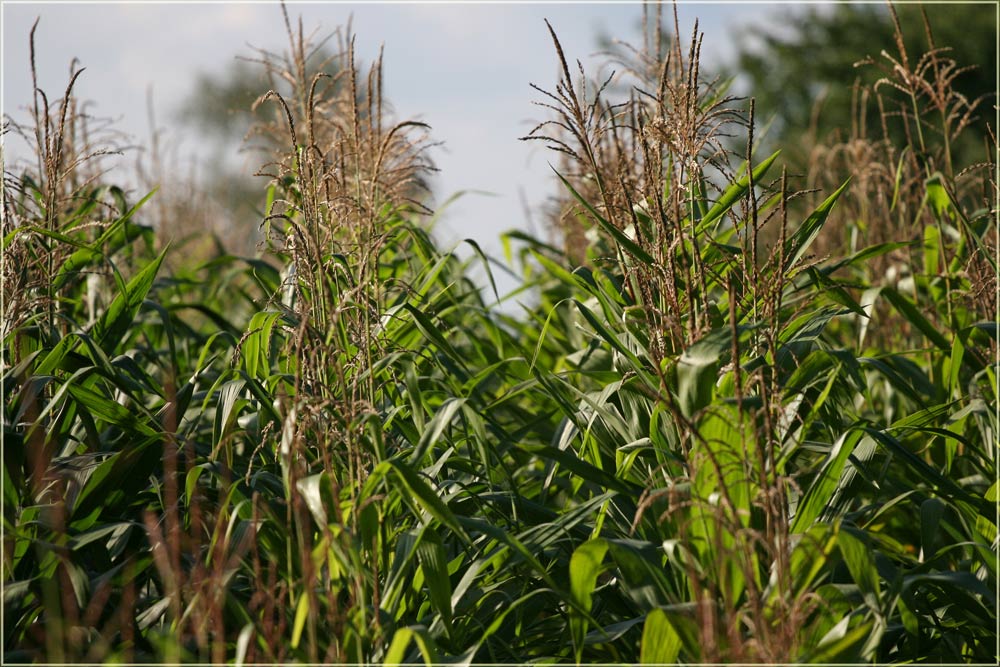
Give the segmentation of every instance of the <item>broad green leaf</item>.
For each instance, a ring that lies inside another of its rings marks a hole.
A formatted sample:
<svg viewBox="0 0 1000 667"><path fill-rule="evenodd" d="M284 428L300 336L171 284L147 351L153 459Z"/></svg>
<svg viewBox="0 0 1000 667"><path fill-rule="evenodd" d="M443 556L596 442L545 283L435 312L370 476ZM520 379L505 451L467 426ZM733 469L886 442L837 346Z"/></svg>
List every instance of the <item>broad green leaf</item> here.
<svg viewBox="0 0 1000 667"><path fill-rule="evenodd" d="M840 268L865 262L869 260L889 253L896 250L913 245L908 242L887 242L866 247L843 259L836 261L821 269L819 269L828 275Z"/></svg>
<svg viewBox="0 0 1000 667"><path fill-rule="evenodd" d="M921 503L920 510L921 546L920 561L932 560L936 554L935 544L938 540L940 524L946 508L944 503L938 498L931 497Z"/></svg>
<svg viewBox="0 0 1000 667"><path fill-rule="evenodd" d="M909 299L890 286L881 287L881 293L893 306L903 316L935 345L946 352L950 352L951 346L946 339L927 319Z"/></svg>
<svg viewBox="0 0 1000 667"><path fill-rule="evenodd" d="M111 400L95 391L88 389L82 382L68 385L68 391L82 408L86 409L91 416L119 427L126 432L130 432L134 429L143 435L149 436L159 431L158 427L154 428L137 418L137 413L142 414L142 410L130 409L115 401Z"/></svg>
<svg viewBox="0 0 1000 667"><path fill-rule="evenodd" d="M148 264L133 277L125 287L124 291L116 296L92 328L90 335L104 352L110 356L128 331L150 289L167 250L162 253ZM49 375L62 365L65 359L80 341L79 336L69 335L62 338L51 351L40 362L35 372L38 375Z"/></svg>
<svg viewBox="0 0 1000 667"><path fill-rule="evenodd" d="M462 355L460 355L441 333L441 327L433 323L429 317L409 303L404 303L401 307L411 314L419 330L443 353L453 361L459 364L459 368L464 369L467 359ZM463 381L467 379L467 372L460 379Z"/></svg>
<svg viewBox="0 0 1000 667"><path fill-rule="evenodd" d="M950 197L943 184L943 176L939 173L935 173L925 180L925 203L929 203L935 216L940 220L952 221L953 217L954 208Z"/></svg>
<svg viewBox="0 0 1000 667"><path fill-rule="evenodd" d="M640 664L648 664L667 665L677 663L682 643L681 639L674 628L665 612L660 609L654 609L647 614L643 629L640 646Z"/></svg>
<svg viewBox="0 0 1000 667"><path fill-rule="evenodd" d="M864 430L852 429L843 434L831 448L829 455L798 505L790 530L793 534L806 532L827 506L840 485L845 466L851 454L864 435Z"/></svg>
<svg viewBox="0 0 1000 667"><path fill-rule="evenodd" d="M634 485L627 480L619 478L601 469L582 459L574 453L565 451L552 446L532 443L518 443L517 446L520 450L534 454L557 463L564 468L583 479L603 487L626 494L631 495L637 491Z"/></svg>
<svg viewBox="0 0 1000 667"><path fill-rule="evenodd" d="M837 536L837 546L844 561L853 579L862 593L865 602L872 611L880 615L881 590L878 572L872 557L871 547L862 538L861 534L856 536L851 529L844 526Z"/></svg>
<svg viewBox="0 0 1000 667"><path fill-rule="evenodd" d="M373 476L377 474L384 476L391 472L402 484L407 492L406 499L415 502L432 516L446 526L465 543L469 543L469 538L453 514L442 500L422 478L407 465L391 461L384 461L376 467Z"/></svg>
<svg viewBox="0 0 1000 667"><path fill-rule="evenodd" d="M587 614L591 609L593 591L599 575L604 568L603 561L608 548L608 543L600 538L584 543L575 550L570 560L569 568L571 595L578 608ZM578 664L581 659L585 634L588 621L586 615L579 612L571 611L570 623Z"/></svg>
<svg viewBox="0 0 1000 667"><path fill-rule="evenodd" d="M653 265L655 262L652 256L637 243L596 211L591 204L584 199L560 173L553 168L557 176L577 201L581 203L596 223L615 240L618 245L646 265Z"/></svg>
<svg viewBox="0 0 1000 667"><path fill-rule="evenodd" d="M711 401L715 384L718 379L719 361L727 357L732 345L732 332L728 329L718 329L711 332L683 352L677 365L678 401L681 411L685 417L691 418L697 411L708 405Z"/></svg>
<svg viewBox="0 0 1000 667"><path fill-rule="evenodd" d="M436 647L423 626L410 626L397 629L383 659L382 664L387 667L393 665L402 665L406 657L405 652L411 640L415 641L427 667L440 663Z"/></svg>
<svg viewBox="0 0 1000 667"><path fill-rule="evenodd" d="M445 552L441 538L433 528L428 527L424 532L416 548L418 558L421 564L430 596L431 604L441 616L447 632L451 635L452 615L452 608L451 603L452 591Z"/></svg>
<svg viewBox="0 0 1000 667"><path fill-rule="evenodd" d="M817 648L805 656L805 662L824 665L839 664L849 664L857 662L863 659L862 650L873 631L873 622L863 622L849 629L849 622L852 617L845 617L841 623L822 640Z"/></svg>
<svg viewBox="0 0 1000 667"><path fill-rule="evenodd" d="M847 187L850 181L847 181L813 211L794 233L786 240L784 272L792 269L804 255L821 230L829 214L837 200Z"/></svg>
<svg viewBox="0 0 1000 667"><path fill-rule="evenodd" d="M296 480L296 487L304 500L317 525L321 528L325 527L330 523L327 512L327 506L333 506L333 490L328 474L323 472Z"/></svg>
<svg viewBox="0 0 1000 667"><path fill-rule="evenodd" d="M81 248L72 254L59 269L53 281L53 285L57 289L61 288L70 277L79 273L83 268L102 257L110 257L133 241L151 230L147 227L133 224L129 221L134 215L155 193L156 189L150 192L121 217L115 220L94 242L91 246Z"/></svg>
<svg viewBox="0 0 1000 667"><path fill-rule="evenodd" d="M261 311L252 317L248 326L248 331L242 346L242 356L244 367L248 375L253 378L266 379L269 370L271 346L271 337L274 324L281 315L279 311Z"/></svg>
<svg viewBox="0 0 1000 667"><path fill-rule="evenodd" d="M692 487L693 506L691 512L690 534L700 552L710 562L718 563L721 591L727 601L735 605L746 589L745 569L730 555L735 547L739 527L749 528L752 510L751 504L759 487L756 472L761 468L758 441L751 418L741 415L733 405L715 405L705 409L696 425L699 437L691 452L691 459L698 463ZM755 554L750 557L754 564L749 570L757 573Z"/></svg>
<svg viewBox="0 0 1000 667"><path fill-rule="evenodd" d="M791 584L796 595L803 595L813 587L815 579L827 565L831 555L836 548L839 529L838 524L817 524L800 534L794 537L794 545L789 564L789 574L791 578ZM776 588L771 588L772 600L779 592Z"/></svg>
<svg viewBox="0 0 1000 667"><path fill-rule="evenodd" d="M290 645L294 649L298 648L301 640L302 633L309 615L310 606L309 595L305 592L300 592L298 601L294 618Z"/></svg>
<svg viewBox="0 0 1000 667"><path fill-rule="evenodd" d="M976 518L976 527L979 533L985 538L988 543L993 544L997 535L996 512L990 515L979 514ZM995 506L1000 496L1000 480L993 483L985 494L984 499Z"/></svg>
<svg viewBox="0 0 1000 667"><path fill-rule="evenodd" d="M732 207L737 202L745 195L749 189L750 181L749 176L743 176L724 191L712 207L703 217L699 224L699 230L705 230L712 224L722 218ZM781 152L777 151L770 156L753 169L752 174L754 183L759 184ZM742 169L746 170L745 163Z"/></svg>
<svg viewBox="0 0 1000 667"><path fill-rule="evenodd" d="M926 274L933 276L939 274L939 259L941 256L941 247L942 241L937 227L933 225L929 225L924 228L923 249L923 269Z"/></svg>
<svg viewBox="0 0 1000 667"><path fill-rule="evenodd" d="M463 398L449 398L438 410L430 422L425 425L419 441L408 460L409 465L418 465L432 446L438 443L444 430L450 425L456 413L467 400Z"/></svg>
<svg viewBox="0 0 1000 667"><path fill-rule="evenodd" d="M143 301L149 292L161 264L169 248L165 248L160 254L133 277L128 283L123 294L118 294L95 325L91 333L106 354L111 354L130 328Z"/></svg>
<svg viewBox="0 0 1000 667"><path fill-rule="evenodd" d="M618 336L605 325L598 318L588 307L578 300L574 300L577 307L589 324L594 328L598 335L624 356L631 365L633 370L649 384L656 386L646 366L626 344L621 341Z"/></svg>

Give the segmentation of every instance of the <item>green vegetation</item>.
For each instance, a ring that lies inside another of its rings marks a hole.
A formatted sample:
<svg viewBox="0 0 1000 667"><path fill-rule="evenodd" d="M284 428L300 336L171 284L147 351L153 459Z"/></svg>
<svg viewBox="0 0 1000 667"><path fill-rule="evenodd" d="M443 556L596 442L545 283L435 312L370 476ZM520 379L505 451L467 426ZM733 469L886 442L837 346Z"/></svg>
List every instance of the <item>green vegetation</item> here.
<svg viewBox="0 0 1000 667"><path fill-rule="evenodd" d="M741 36L735 70L745 79L747 94L753 95L768 124L768 140L794 150L784 152L784 160L794 159L797 171L806 172L810 150L836 132L841 141L859 135L881 138L883 130L891 133L894 142L901 146L906 140L903 123L881 124L880 113L911 113L913 108L889 105L881 109L869 90L888 73L870 63L890 64L880 54L884 50L898 57L895 18L906 49L915 57L936 49L937 55L957 62L965 71L950 84L953 91L963 96L970 107L978 106L985 117L997 99L996 24L995 7L958 1L929 4L902 4L892 9L886 4L859 4L837 3L831 7L812 6L787 16L784 23L751 29ZM971 162L982 160L984 143L989 140L985 123L973 123L959 138L955 149L960 161ZM917 70L915 61L908 65Z"/></svg>
<svg viewBox="0 0 1000 667"><path fill-rule="evenodd" d="M698 77L698 35L637 50L625 74L637 88L620 99L574 72L552 32L562 75L552 90L537 88L552 117L529 136L560 151L565 200L555 221L563 247L515 232L506 236L524 280L517 314L469 278L476 268L437 248L422 217L425 127L382 114L380 62L360 72L348 41L327 69L310 66L313 48L287 21L291 57L266 65L289 85L260 97L260 129L272 150L258 203L267 249L261 257L179 255L147 221L158 194L133 202L103 178L98 155L82 141L70 86L55 105L38 93L32 126L39 166L3 174L3 662L698 663L995 662L997 655L997 279L994 164L968 170L949 149L952 68L943 54L916 72L902 65L876 94L911 105L916 114L884 118L906 126L904 144L860 138L820 147L828 165L814 192L793 192L779 154L755 155L755 119ZM739 157L726 151L734 134L752 148ZM475 264L496 268L473 243Z"/></svg>

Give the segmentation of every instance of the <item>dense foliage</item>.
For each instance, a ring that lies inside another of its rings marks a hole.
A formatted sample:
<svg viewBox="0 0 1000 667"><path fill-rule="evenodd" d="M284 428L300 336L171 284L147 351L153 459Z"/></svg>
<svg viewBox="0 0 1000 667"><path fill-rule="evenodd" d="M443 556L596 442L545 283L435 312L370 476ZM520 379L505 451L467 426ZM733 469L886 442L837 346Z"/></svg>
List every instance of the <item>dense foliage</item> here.
<svg viewBox="0 0 1000 667"><path fill-rule="evenodd" d="M310 47L289 24L289 58L266 65L290 85L259 98L272 151L260 216L268 244L260 257L215 256L193 265L146 222L158 193L136 202L106 182L78 131L71 86L55 106L40 96L27 135L36 142L39 166L3 173L3 662L644 662L994 662L997 657L997 402L996 221L991 167L969 170L915 126L905 146L884 141L825 147L829 155L863 155L863 160L831 160L823 193L793 193L778 154L733 156L723 135L737 133L753 148L754 118L698 78L698 36L637 53L628 72L636 91L622 101L572 71L553 32L562 75L553 90L537 89L553 116L531 135L560 151L566 197L557 220L563 245L512 232L507 238L524 278L519 312L470 280L475 268L437 247L421 217L425 128L383 117L379 62L359 73L349 45L326 74L312 75ZM928 66L917 73L901 68L891 93L918 105L949 105L945 81L951 70ZM477 265L497 268L472 242Z"/></svg>
<svg viewBox="0 0 1000 667"><path fill-rule="evenodd" d="M886 63L880 52L899 53L895 43L896 21L906 49L915 55L938 49L939 54L960 64L966 70L953 83L954 90L985 113L997 101L996 14L993 6L958 1L927 4L909 3L890 8L888 3L858 4L841 2L829 7L809 6L784 16L784 21L755 27L741 33L738 39L738 53L730 69L744 80L744 89L755 97L768 125L768 139L790 147L796 142L805 143L804 150L793 150L800 171L806 168L810 148L833 133L844 137L859 133L880 137L883 130L891 131L897 144L906 141L901 122L882 127L878 105L867 93L886 73L870 63ZM984 123L976 123L959 139L955 150L966 160L980 160L988 137ZM899 109L882 109L899 114Z"/></svg>

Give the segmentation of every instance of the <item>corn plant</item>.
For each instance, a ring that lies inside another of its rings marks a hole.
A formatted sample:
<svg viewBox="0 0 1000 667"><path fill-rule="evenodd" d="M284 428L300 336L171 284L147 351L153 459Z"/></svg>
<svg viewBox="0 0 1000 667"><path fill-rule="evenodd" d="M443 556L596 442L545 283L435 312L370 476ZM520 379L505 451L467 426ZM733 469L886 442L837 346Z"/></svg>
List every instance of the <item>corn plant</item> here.
<svg viewBox="0 0 1000 667"><path fill-rule="evenodd" d="M883 109L883 122L909 127L904 147L863 134L818 149L804 187L781 167L781 154L757 155L755 102L728 98L723 83L702 80L699 31L663 30L661 8L647 8L646 42L618 63L625 76L593 80L569 59L550 25L560 78L536 89L550 116L529 135L555 149L560 189L550 242L511 232L524 285L503 299L492 284L497 263L471 240L473 261L462 261L434 241L427 191L429 127L392 118L382 97L382 62L358 64L350 31L334 42L313 39L282 9L288 52L256 52L272 86L257 101L266 156L261 172L261 254L234 258L215 241L185 254L168 243L166 222L183 217L200 195L189 183L190 202L157 191L139 199L110 183L101 161L111 158L87 130L70 84L54 105L39 91L27 123L8 125L33 142L38 160L5 168L3 211L3 562L4 662L683 663L994 662L996 649L996 224L991 166L955 165L948 143L975 118L976 105L949 88L960 71L936 45L916 60L898 46L878 87L857 96ZM489 287L471 278L485 266Z"/></svg>

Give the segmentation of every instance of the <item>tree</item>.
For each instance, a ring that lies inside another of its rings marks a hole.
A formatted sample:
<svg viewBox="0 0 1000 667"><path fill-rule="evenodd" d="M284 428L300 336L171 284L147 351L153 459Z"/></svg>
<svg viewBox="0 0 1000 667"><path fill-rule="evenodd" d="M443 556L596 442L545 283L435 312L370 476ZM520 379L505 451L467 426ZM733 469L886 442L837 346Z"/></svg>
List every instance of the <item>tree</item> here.
<svg viewBox="0 0 1000 667"><path fill-rule="evenodd" d="M261 210L262 200L253 196L261 188L252 175L275 175L276 160L287 152L289 131L300 149L318 154L322 160L341 160L344 178L351 177L351 169L361 170L363 177L384 177L382 170L395 168L398 176L405 174L412 176L398 194L417 211L427 213L424 201L429 190L426 174L434 168L425 154L427 125L411 121L393 124L390 105L382 96L382 55L365 68L355 58L350 24L321 39L303 35L301 20L296 34L286 17L286 27L295 49L279 54L257 48L254 57L237 60L221 73L202 73L181 108L180 119L205 137L213 153L205 158L213 176L204 184L214 199L228 211L229 226L244 243L260 239L255 227L271 212ZM242 167L236 169L231 158L242 150L251 154ZM419 140L408 132L397 132L402 128L423 129ZM405 141L413 141L413 152L397 150ZM353 132L355 127L363 127L368 134ZM380 182L373 188L380 191L387 184ZM400 164L390 163L398 157Z"/></svg>
<svg viewBox="0 0 1000 667"><path fill-rule="evenodd" d="M253 108L255 100L269 88L264 68L244 60L233 60L228 66L218 71L200 73L178 111L178 120L197 133L205 151L198 158L204 162L200 187L208 192L210 199L220 205L222 213L227 219L221 227L234 233L225 235L229 240L230 250L240 253L251 253L259 238L257 227L260 221L259 182L252 176L258 165L245 160L243 165L235 160L255 120L262 120L262 110Z"/></svg>
<svg viewBox="0 0 1000 667"><path fill-rule="evenodd" d="M802 146L800 155L785 154L785 160L802 165L811 143L832 139L831 133L855 127L856 120L863 119L869 136L881 137L881 123L878 107L871 98L860 115L855 107L863 100L855 94L854 82L870 87L886 74L876 64L891 65L885 55L900 59L892 16L888 6L839 4L832 8L811 6L807 10L791 14L780 28L773 25L751 29L740 40L738 55L729 73L737 76L743 93L755 97L760 126L770 122L766 141L771 145ZM929 37L944 58L952 59L961 67L972 67L955 79L954 86L971 104L979 99L978 116L988 116L996 94L995 46L997 41L995 6L955 2L944 5L902 5L895 8L908 57L913 63L930 50ZM984 160L985 123L971 126L951 149L957 165L966 165ZM860 57L867 55L870 64L856 65ZM925 29L924 15L931 30Z"/></svg>
<svg viewBox="0 0 1000 667"><path fill-rule="evenodd" d="M303 53L279 54L257 48L252 56L235 58L224 68L200 73L178 109L178 120L196 132L207 152L200 155L205 170L199 185L219 207L226 220L220 227L226 230L224 242L229 250L243 254L252 253L260 237L258 226L263 218L260 179L254 176L262 164L270 160L276 151L283 151L287 146L277 144L269 127L275 123L282 125L285 119L274 104L256 104L270 90L277 91L291 106L296 107L294 79L309 82L319 75L323 84L338 92L345 85L338 74L343 68L350 32L349 24L345 32L340 30L318 40L306 39ZM247 154L242 161L235 160L241 153ZM296 71L301 62L304 72ZM333 48L328 47L331 40L336 44Z"/></svg>

